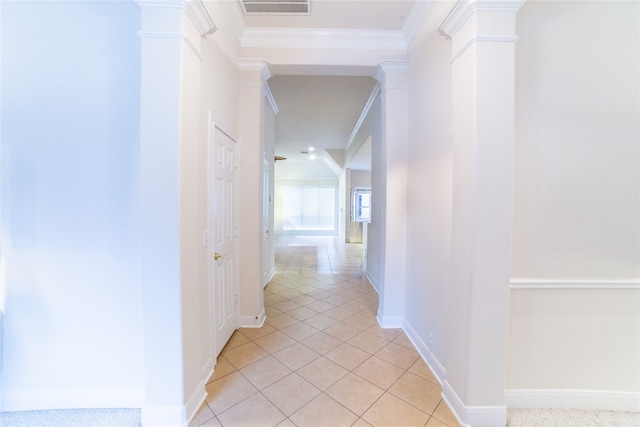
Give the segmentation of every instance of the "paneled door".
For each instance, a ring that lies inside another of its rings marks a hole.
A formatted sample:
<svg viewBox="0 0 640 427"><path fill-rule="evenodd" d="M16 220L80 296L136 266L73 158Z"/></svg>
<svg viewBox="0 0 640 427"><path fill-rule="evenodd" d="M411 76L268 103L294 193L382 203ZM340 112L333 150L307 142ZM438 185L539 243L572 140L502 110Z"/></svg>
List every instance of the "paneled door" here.
<svg viewBox="0 0 640 427"><path fill-rule="evenodd" d="M228 134L214 125L212 134L211 215L212 238L211 263L211 281L213 302L214 344L214 358L219 354L239 324L237 293L237 276L236 253L237 237L236 214L236 143Z"/></svg>

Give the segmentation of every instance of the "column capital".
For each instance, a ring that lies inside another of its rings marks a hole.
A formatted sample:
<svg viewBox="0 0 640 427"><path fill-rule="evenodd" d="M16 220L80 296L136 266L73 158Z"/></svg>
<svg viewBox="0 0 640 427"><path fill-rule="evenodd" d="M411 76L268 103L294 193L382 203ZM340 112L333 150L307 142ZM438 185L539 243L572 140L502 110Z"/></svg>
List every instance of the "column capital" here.
<svg viewBox="0 0 640 427"><path fill-rule="evenodd" d="M451 38L465 23L472 14L476 12L517 12L527 0L459 0L454 6L437 29L440 34Z"/></svg>
<svg viewBox="0 0 640 427"><path fill-rule="evenodd" d="M375 74L374 78L380 82L382 89L386 89L406 86L406 76L408 72L409 65L409 61L405 60L392 60L388 61L385 61L379 64Z"/></svg>
<svg viewBox="0 0 640 427"><path fill-rule="evenodd" d="M202 0L134 0L137 5L141 8L178 8L184 10L187 14L202 37L203 36L213 34L217 29L217 28L206 7Z"/></svg>

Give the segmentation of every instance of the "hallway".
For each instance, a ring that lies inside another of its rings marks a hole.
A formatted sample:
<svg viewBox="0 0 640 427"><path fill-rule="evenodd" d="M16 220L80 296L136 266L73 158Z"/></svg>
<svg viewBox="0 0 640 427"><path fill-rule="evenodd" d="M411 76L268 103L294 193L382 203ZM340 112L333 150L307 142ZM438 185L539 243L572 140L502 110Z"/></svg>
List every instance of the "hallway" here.
<svg viewBox="0 0 640 427"><path fill-rule="evenodd" d="M244 328L235 332L219 357L215 371L207 386L208 397L189 426L343 426L357 425L454 426L458 425L445 403L440 398L441 388L401 329L381 329L375 319L379 296L362 274L362 244L343 244L333 237L281 237L275 240L275 257L276 275L264 290L267 319L263 328L250 329Z"/></svg>

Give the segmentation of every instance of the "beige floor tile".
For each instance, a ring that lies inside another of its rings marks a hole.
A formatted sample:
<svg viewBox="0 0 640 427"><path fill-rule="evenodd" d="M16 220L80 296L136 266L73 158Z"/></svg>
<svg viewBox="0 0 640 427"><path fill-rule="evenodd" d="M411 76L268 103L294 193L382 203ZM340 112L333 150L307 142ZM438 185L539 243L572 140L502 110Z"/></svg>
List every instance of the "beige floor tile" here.
<svg viewBox="0 0 640 427"><path fill-rule="evenodd" d="M335 363L324 357L319 357L319 358L298 370L297 373L311 383L321 390L325 390L349 373L348 371Z"/></svg>
<svg viewBox="0 0 640 427"><path fill-rule="evenodd" d="M293 373L273 384L262 391L263 394L283 412L287 416L291 415L307 403L315 398L320 392L317 388L296 373Z"/></svg>
<svg viewBox="0 0 640 427"><path fill-rule="evenodd" d="M360 329L350 325L341 322L325 329L324 332L334 337L346 342L360 333Z"/></svg>
<svg viewBox="0 0 640 427"><path fill-rule="evenodd" d="M304 294L290 299L292 301L296 303L304 306L318 301L319 300L309 295ZM302 288L299 290L302 292L306 292L306 290Z"/></svg>
<svg viewBox="0 0 640 427"><path fill-rule="evenodd" d="M240 369L265 357L269 354L256 344L252 342L249 342L224 353L224 357L237 369Z"/></svg>
<svg viewBox="0 0 640 427"><path fill-rule="evenodd" d="M245 344L251 340L238 331L235 331L232 335L228 342L226 344L223 349L223 351L227 351L237 347L241 345Z"/></svg>
<svg viewBox="0 0 640 427"><path fill-rule="evenodd" d="M297 341L300 341L314 334L319 332L319 330L308 325L305 323L299 322L295 324L281 330L285 334Z"/></svg>
<svg viewBox="0 0 640 427"><path fill-rule="evenodd" d="M216 419L215 417L208 420L203 423L202 423L197 427L222 427L222 425L217 418Z"/></svg>
<svg viewBox="0 0 640 427"><path fill-rule="evenodd" d="M278 331L273 333L259 338L253 341L269 353L273 354L279 351L296 343L296 341L287 335L280 331Z"/></svg>
<svg viewBox="0 0 640 427"><path fill-rule="evenodd" d="M253 340L262 336L267 335L276 331L274 327L266 323L260 328L240 328L239 332L251 340Z"/></svg>
<svg viewBox="0 0 640 427"><path fill-rule="evenodd" d="M323 332L320 332L301 341L301 345L302 344L321 355L325 354L335 348L343 342Z"/></svg>
<svg viewBox="0 0 640 427"><path fill-rule="evenodd" d="M362 417L366 421L374 427L396 427L400 426L407 427L423 427L429 418L429 415L412 406L400 399L386 392L382 397L375 402L372 407L368 409Z"/></svg>
<svg viewBox="0 0 640 427"><path fill-rule="evenodd" d="M459 427L460 425L455 417L445 402L441 400L433 414L431 419L435 419L440 422L444 425L451 427ZM436 423L432 425L437 425Z"/></svg>
<svg viewBox="0 0 640 427"><path fill-rule="evenodd" d="M390 387L389 392L414 406L428 414L432 414L440 401L441 387L411 373L407 372Z"/></svg>
<svg viewBox="0 0 640 427"><path fill-rule="evenodd" d="M196 414L189 424L189 427L195 427L199 426L205 422L215 418L215 414L213 412L205 402L201 405Z"/></svg>
<svg viewBox="0 0 640 427"><path fill-rule="evenodd" d="M328 310L323 313L324 314L337 320L342 321L347 318L352 316L354 314L352 311L344 309L340 307L338 307Z"/></svg>
<svg viewBox="0 0 640 427"><path fill-rule="evenodd" d="M231 365L223 355L219 355L217 359L217 363L214 367L213 373L207 382L209 383L216 380L221 378L237 370L233 365Z"/></svg>
<svg viewBox="0 0 640 427"><path fill-rule="evenodd" d="M350 411L325 394L321 394L289 418L299 427L344 427L351 426L358 418L355 414Z"/></svg>
<svg viewBox="0 0 640 427"><path fill-rule="evenodd" d="M318 314L317 312L309 308L303 306L299 308L289 311L288 314L296 319L300 321L303 321L314 316Z"/></svg>
<svg viewBox="0 0 640 427"><path fill-rule="evenodd" d="M269 356L243 368L240 371L259 391L290 374L293 371L272 356Z"/></svg>
<svg viewBox="0 0 640 427"><path fill-rule="evenodd" d="M353 372L386 391L390 387L406 372L400 368L374 356L368 359L355 369Z"/></svg>
<svg viewBox="0 0 640 427"><path fill-rule="evenodd" d="M411 341L406 335L406 334L402 333L397 336L393 341L393 342L397 344L413 350L415 347Z"/></svg>
<svg viewBox="0 0 640 427"><path fill-rule="evenodd" d="M364 419L360 418L350 427L372 427L371 424L367 423Z"/></svg>
<svg viewBox="0 0 640 427"><path fill-rule="evenodd" d="M278 352L273 355L275 357L286 366L295 371L321 356L318 353L301 344L297 343Z"/></svg>
<svg viewBox="0 0 640 427"><path fill-rule="evenodd" d="M395 365L403 369L408 369L419 357L417 351L409 349L394 343L389 343L374 355L377 357Z"/></svg>
<svg viewBox="0 0 640 427"><path fill-rule="evenodd" d="M319 330L323 330L339 322L337 320L322 314L319 314L311 318L305 320L304 323L309 325Z"/></svg>
<svg viewBox="0 0 640 427"><path fill-rule="evenodd" d="M402 329L396 328L382 328L377 322L373 325L367 329L367 332L388 340L391 341L399 335L403 333Z"/></svg>
<svg viewBox="0 0 640 427"><path fill-rule="evenodd" d="M319 313L323 313L327 311L336 307L335 305L323 300L319 300L319 301L306 305L306 307L311 309Z"/></svg>
<svg viewBox="0 0 640 427"><path fill-rule="evenodd" d="M350 371L354 369L370 357L371 355L349 344L345 343L325 354L325 357Z"/></svg>
<svg viewBox="0 0 640 427"><path fill-rule="evenodd" d="M272 317L274 317L280 314L282 314L282 312L270 306L265 304L265 312L267 319L267 320Z"/></svg>
<svg viewBox="0 0 640 427"><path fill-rule="evenodd" d="M292 325L298 323L298 320L291 316L287 313L282 313L272 317L268 317L265 322L267 324L277 329L282 329Z"/></svg>
<svg viewBox="0 0 640 427"><path fill-rule="evenodd" d="M258 393L241 402L218 416L221 423L225 426L260 427L265 427L276 426L286 418L266 397Z"/></svg>
<svg viewBox="0 0 640 427"><path fill-rule="evenodd" d="M419 358L414 363L408 370L408 371L425 379L435 384L439 384L437 379L426 364L422 359L423 358Z"/></svg>
<svg viewBox="0 0 640 427"><path fill-rule="evenodd" d="M346 407L353 412L360 416L385 392L359 376L350 373L330 387L326 392L329 395L335 400Z"/></svg>
<svg viewBox="0 0 640 427"><path fill-rule="evenodd" d="M288 418L287 418L279 424L278 425L277 427L296 427L296 425Z"/></svg>
<svg viewBox="0 0 640 427"><path fill-rule="evenodd" d="M271 305L275 308L283 312L287 312L295 309L301 307L301 305L288 300Z"/></svg>
<svg viewBox="0 0 640 427"><path fill-rule="evenodd" d="M245 378L239 372L235 372L220 379L208 384L206 388L208 394L206 400L207 403L216 416L233 406L254 394L258 392L256 388Z"/></svg>
<svg viewBox="0 0 640 427"><path fill-rule="evenodd" d="M350 325L355 327L361 330L365 330L377 323L376 319L370 316L366 316L361 314L356 314L352 316L347 318L343 322ZM356 313L357 313L361 310L357 310Z"/></svg>
<svg viewBox="0 0 640 427"><path fill-rule="evenodd" d="M348 343L370 354L374 354L377 352L390 342L382 338L370 334L366 332L361 332L361 333L350 339Z"/></svg>

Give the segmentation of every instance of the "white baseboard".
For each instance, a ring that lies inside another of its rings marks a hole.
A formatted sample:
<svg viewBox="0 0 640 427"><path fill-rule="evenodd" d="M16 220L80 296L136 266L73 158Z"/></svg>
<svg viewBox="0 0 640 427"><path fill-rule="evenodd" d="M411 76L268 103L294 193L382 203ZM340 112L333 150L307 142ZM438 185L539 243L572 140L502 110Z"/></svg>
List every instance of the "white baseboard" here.
<svg viewBox="0 0 640 427"><path fill-rule="evenodd" d="M380 294L379 289L378 283L376 279L372 276L369 270L368 269L365 273L365 276L370 283L378 294L379 295Z"/></svg>
<svg viewBox="0 0 640 427"><path fill-rule="evenodd" d="M259 328L263 326L266 319L266 312L264 307L261 312L258 316L240 316L240 327L247 328Z"/></svg>
<svg viewBox="0 0 640 427"><path fill-rule="evenodd" d="M429 348L422 340L410 324L405 322L403 329L410 340L432 373L442 386L446 375L446 371L435 355L431 351Z"/></svg>
<svg viewBox="0 0 640 427"><path fill-rule="evenodd" d="M378 310L377 317L378 322L382 328L402 328L404 324L404 318L401 316L387 316L383 315L379 308Z"/></svg>
<svg viewBox="0 0 640 427"><path fill-rule="evenodd" d="M446 380L444 381L443 386L442 398L448 405L454 415L461 426L485 427L506 426L506 406L465 406L459 397Z"/></svg>
<svg viewBox="0 0 640 427"><path fill-rule="evenodd" d="M602 410L628 412L640 412L640 393L636 392L605 391L599 390L527 389L506 389L505 394L505 400L507 408L535 408L568 409Z"/></svg>
<svg viewBox="0 0 640 427"><path fill-rule="evenodd" d="M137 389L109 388L105 389L52 389L20 390L6 390L2 392L2 410L8 412L20 411L41 410L96 408L139 408L143 406L144 400L144 392L143 388Z"/></svg>
<svg viewBox="0 0 640 427"><path fill-rule="evenodd" d="M208 376L206 376L199 382L196 388L185 404L185 417L186 421L185 425L188 425L195 416L197 414L198 410L206 398L207 394L205 387Z"/></svg>
<svg viewBox="0 0 640 427"><path fill-rule="evenodd" d="M166 405L146 405L142 407L141 414L141 427L181 427L187 425L186 420L185 407L177 405L176 406Z"/></svg>

